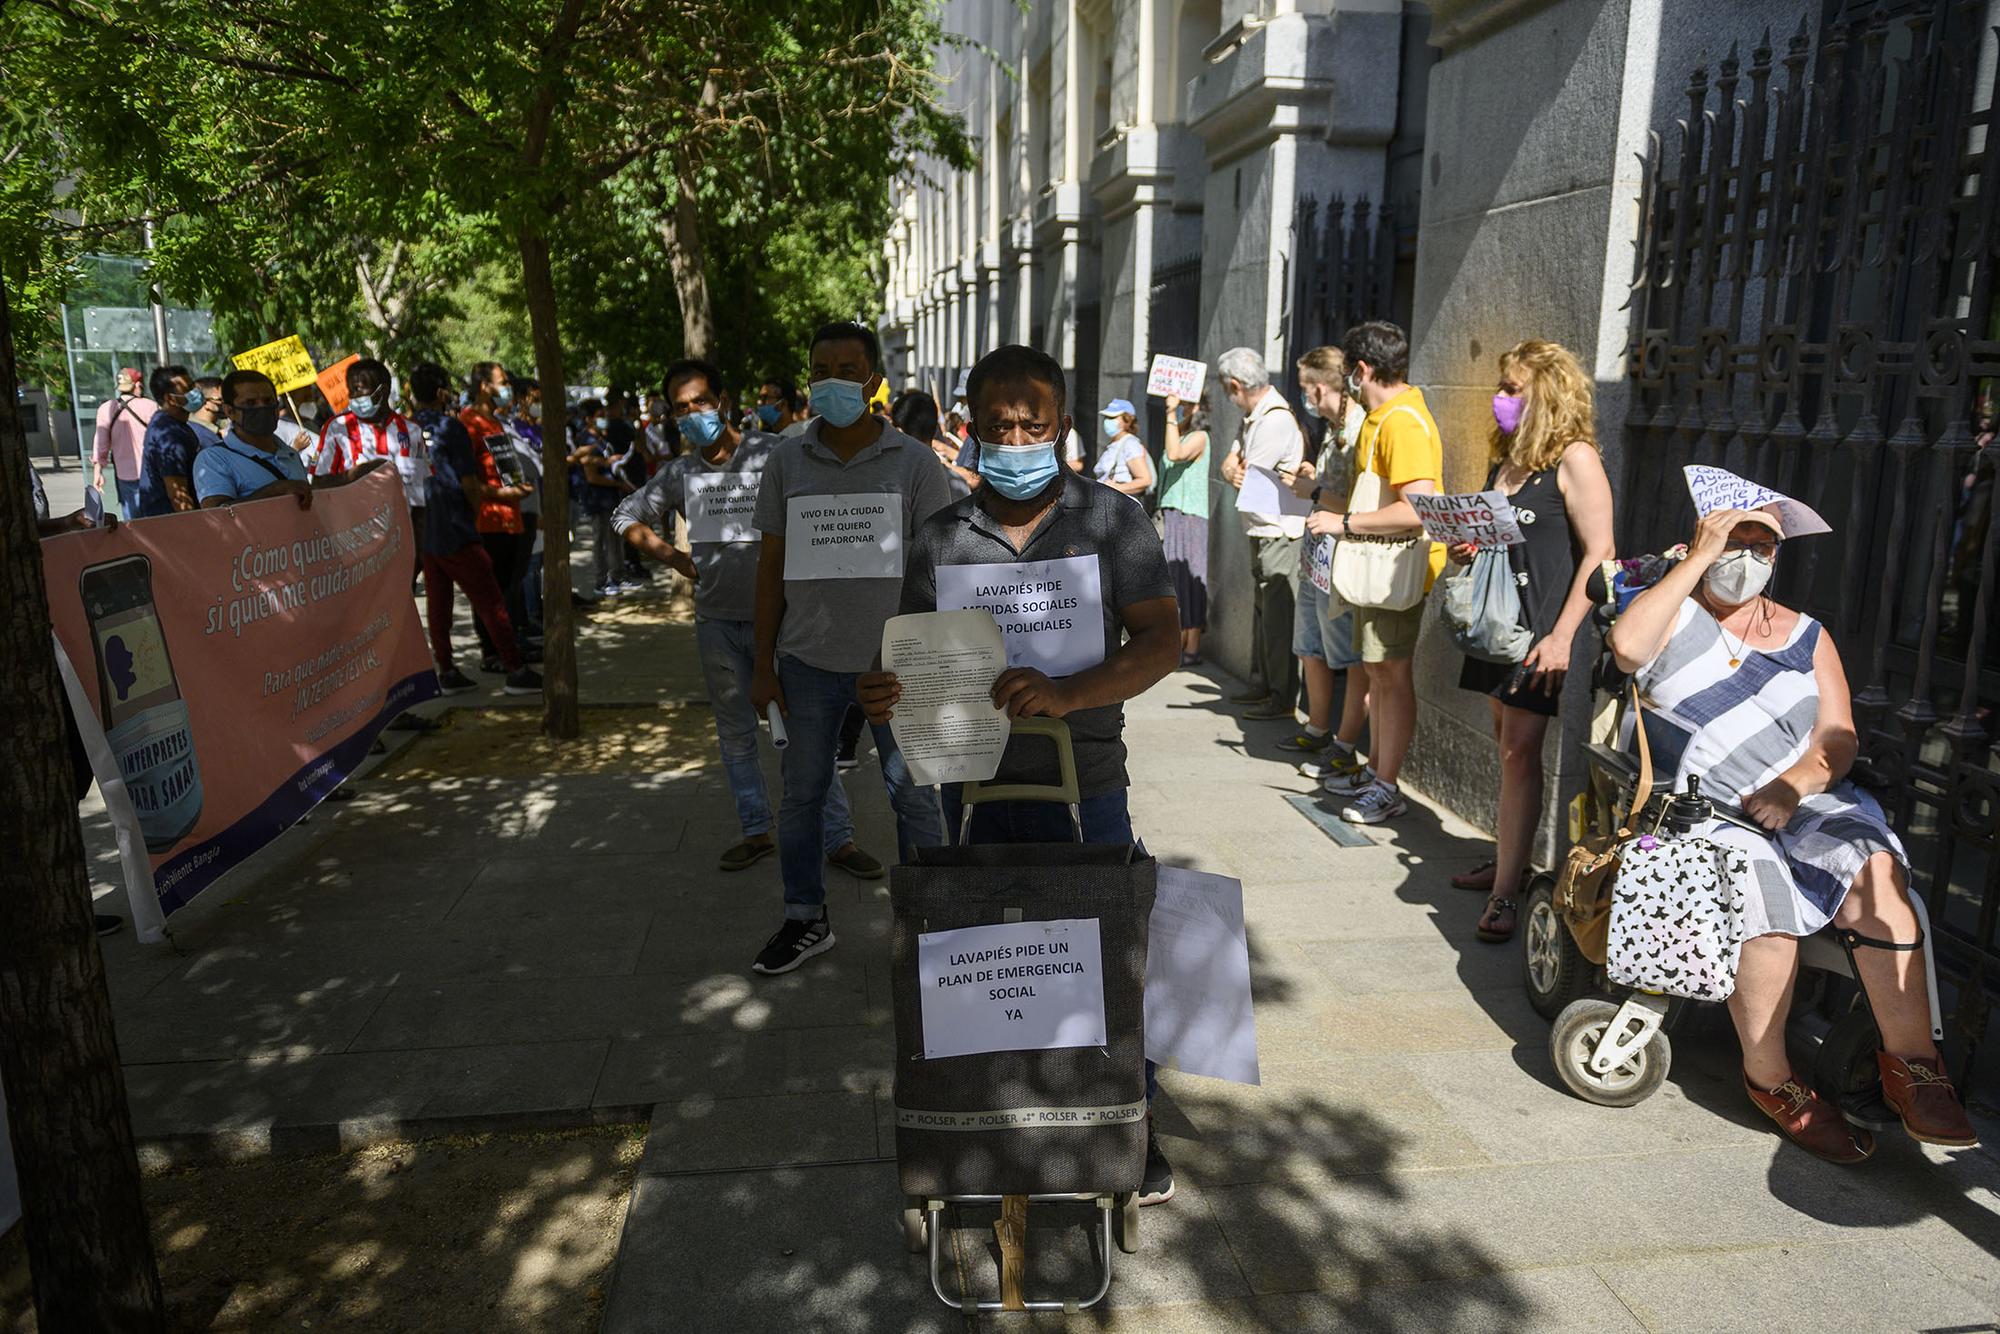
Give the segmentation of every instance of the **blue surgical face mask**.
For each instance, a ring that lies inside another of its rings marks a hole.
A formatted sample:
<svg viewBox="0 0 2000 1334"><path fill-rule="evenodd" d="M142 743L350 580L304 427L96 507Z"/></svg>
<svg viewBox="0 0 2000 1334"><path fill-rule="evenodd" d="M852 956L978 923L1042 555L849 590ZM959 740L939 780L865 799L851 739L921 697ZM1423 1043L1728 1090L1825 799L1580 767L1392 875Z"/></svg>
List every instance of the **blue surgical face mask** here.
<svg viewBox="0 0 2000 1334"><path fill-rule="evenodd" d="M777 404L759 404L756 410L757 417L761 424L767 429L775 428L781 415L781 406Z"/></svg>
<svg viewBox="0 0 2000 1334"><path fill-rule="evenodd" d="M183 397L184 410L190 414L200 411L204 404L205 398L202 390L198 387L189 389Z"/></svg>
<svg viewBox="0 0 2000 1334"><path fill-rule="evenodd" d="M608 427L609 421L608 417L601 416L594 418L593 424L596 430L601 432L608 431Z"/></svg>
<svg viewBox="0 0 2000 1334"><path fill-rule="evenodd" d="M1119 418L1105 418L1103 422L1103 430L1107 439L1115 439L1120 433L1123 426Z"/></svg>
<svg viewBox="0 0 2000 1334"><path fill-rule="evenodd" d="M510 406L513 400L513 393L511 386L503 384L494 388L493 395L495 404L499 407L504 408Z"/></svg>
<svg viewBox="0 0 2000 1334"><path fill-rule="evenodd" d="M1315 420L1323 420L1323 416L1309 395L1302 395L1302 404L1303 410L1308 417Z"/></svg>
<svg viewBox="0 0 2000 1334"><path fill-rule="evenodd" d="M723 431L723 423L719 410L697 411L679 418L679 428L682 435L698 447L708 446L718 439Z"/></svg>
<svg viewBox="0 0 2000 1334"><path fill-rule="evenodd" d="M979 442L978 471L983 479L1005 497L1015 500L1025 500L1040 494L1061 469L1057 453L1058 441L1052 441L1010 446Z"/></svg>
<svg viewBox="0 0 2000 1334"><path fill-rule="evenodd" d="M351 410L359 417L365 419L372 419L376 414L378 407L376 400L370 395L352 395L349 404Z"/></svg>
<svg viewBox="0 0 2000 1334"><path fill-rule="evenodd" d="M865 413L867 401L863 383L837 379L824 379L812 383L809 390L810 401L814 412L832 426L842 428L853 425Z"/></svg>

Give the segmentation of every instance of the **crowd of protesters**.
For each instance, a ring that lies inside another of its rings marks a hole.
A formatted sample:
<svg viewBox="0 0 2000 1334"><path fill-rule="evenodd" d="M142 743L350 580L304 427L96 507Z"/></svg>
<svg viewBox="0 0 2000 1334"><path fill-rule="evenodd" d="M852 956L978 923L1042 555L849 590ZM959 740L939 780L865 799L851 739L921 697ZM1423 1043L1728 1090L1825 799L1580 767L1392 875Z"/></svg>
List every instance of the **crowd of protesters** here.
<svg viewBox="0 0 2000 1334"><path fill-rule="evenodd" d="M871 734L903 861L924 845L1068 838L1062 813L1024 803L982 804L968 820L958 790L918 785L890 727L903 687L878 659L889 616L958 607L940 569L1096 557L1099 604L1083 608L1088 660L1045 672L1028 645L991 688L1009 715L1065 718L1073 740L1085 842L1132 844L1123 705L1176 671L1202 668L1213 553L1240 540L1248 571L1249 680L1229 701L1250 721L1290 724L1280 744L1352 824L1392 823L1411 808L1400 780L1418 736L1415 672L1432 584L1479 553L1429 541L1415 500L1444 493L1445 448L1398 327L1370 321L1298 359L1295 405L1256 350L1232 347L1216 358L1211 389L1191 402L1167 397L1159 452L1142 441L1136 405L1114 398L1098 412L1102 441L1086 450L1060 366L1033 348L1004 346L982 356L943 405L918 388L891 397L874 332L859 323L827 324L809 339L807 387L775 375L738 397L708 360L674 361L653 395L587 397L552 428L540 386L488 361L457 377L428 362L409 369L401 412L388 368L364 358L347 371L348 406L310 430L289 421L270 381L252 371L201 381L179 366L121 373L118 396L99 412L93 462L113 467L121 511L138 517L293 494L394 466L410 501L436 668L446 692L473 688L451 654L453 590L472 604L484 670L518 693L539 691L544 430L561 429L575 508L589 527L595 597L625 597L664 566L692 585L698 650L740 828L716 861L728 873L777 857L783 918L750 967L783 974L834 947L825 872L880 879L884 863L856 846L847 780L863 730ZM1761 905L1731 1010L1743 1042L1748 1096L1799 1145L1850 1162L1873 1146L1791 1073L1780 1036L1801 936L1835 921L1876 954L1858 967L1882 1023L1884 1087L1913 1136L1964 1144L1973 1136L1919 1014L1926 983L1906 900L1908 858L1874 802L1845 779L1855 751L1839 659L1821 626L1763 595L1787 531L1780 511L1764 508L1705 515L1684 554L1619 621L1609 647L1657 703L1675 764L1733 808L1733 837L1759 865ZM1487 943L1513 938L1542 805L1544 743L1593 602L1590 580L1613 556L1613 495L1596 439L1592 380L1566 348L1529 339L1498 359L1484 487L1508 498L1522 540L1505 550L1527 651L1513 663L1466 657L1457 683L1487 698L1502 771L1493 859L1450 882L1484 897L1471 931ZM831 497L880 497L896 539L862 575L787 544L804 506ZM1335 572L1366 560L1397 561L1414 597L1369 598ZM1003 782L1052 783L1052 756L1016 736L1000 761ZM758 761L760 721L777 713L789 732L775 810ZM1173 1173L1153 1140L1141 1199L1168 1199ZM1228 400L1241 424L1225 450L1211 440L1211 395ZM1229 488L1244 493L1257 473L1260 501L1234 504L1236 529L1210 523Z"/></svg>

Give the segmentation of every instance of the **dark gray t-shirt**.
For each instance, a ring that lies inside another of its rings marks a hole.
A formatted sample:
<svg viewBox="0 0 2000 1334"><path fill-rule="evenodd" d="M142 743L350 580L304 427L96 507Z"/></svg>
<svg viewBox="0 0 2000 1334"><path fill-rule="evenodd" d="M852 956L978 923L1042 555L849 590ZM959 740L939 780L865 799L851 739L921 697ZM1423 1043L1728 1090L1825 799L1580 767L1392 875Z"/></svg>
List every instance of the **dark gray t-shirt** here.
<svg viewBox="0 0 2000 1334"><path fill-rule="evenodd" d="M1063 493L1019 552L1009 544L1001 524L982 508L978 491L926 522L912 544L903 585L901 612L930 612L938 609L938 569L953 566L990 566L1002 568L969 581L975 605L1029 588L1009 605L1025 610L1001 622L1025 634L1050 626L1057 637L1042 635L1042 643L1061 644L1071 597L1034 592L1030 586L1009 584L1010 568L1095 557L1101 612L1101 661L1119 648L1123 640L1122 608L1175 594L1160 540L1142 506L1131 497L1066 470ZM1114 704L1068 714L1081 795L1090 797L1127 786L1122 706ZM995 781L1049 784L1056 781L1054 758L1046 740L1025 737L1009 743ZM1036 582L1045 584L1067 579L1067 572L1053 565ZM1016 661L1016 639L1009 635L1010 662Z"/></svg>
<svg viewBox="0 0 2000 1334"><path fill-rule="evenodd" d="M738 541L695 540L693 534L715 520L690 518L688 478L698 476L697 491L707 492L711 504L758 484L770 452L780 443L775 435L745 431L734 453L719 465L709 465L696 450L672 458L638 491L624 498L612 515L613 528L622 537L633 526L658 527L674 512L689 520L691 556L698 573L695 594L696 615L706 619L740 621L754 620L756 571L761 543L745 515L742 525L722 519L724 535L747 530L747 537Z"/></svg>
<svg viewBox="0 0 2000 1334"><path fill-rule="evenodd" d="M927 519L951 503L946 472L929 445L915 440L883 422L879 439L844 463L819 438L821 422L815 417L800 436L781 439L768 456L755 510L755 526L762 534L786 537L786 604L777 651L826 672L857 673L869 670L879 656L883 624L897 612L910 539ZM793 511L810 512L820 535L834 539L825 547L810 546L807 533L786 536ZM894 570L885 576L825 577L827 571L840 567ZM859 547L842 543L859 530L882 538Z"/></svg>

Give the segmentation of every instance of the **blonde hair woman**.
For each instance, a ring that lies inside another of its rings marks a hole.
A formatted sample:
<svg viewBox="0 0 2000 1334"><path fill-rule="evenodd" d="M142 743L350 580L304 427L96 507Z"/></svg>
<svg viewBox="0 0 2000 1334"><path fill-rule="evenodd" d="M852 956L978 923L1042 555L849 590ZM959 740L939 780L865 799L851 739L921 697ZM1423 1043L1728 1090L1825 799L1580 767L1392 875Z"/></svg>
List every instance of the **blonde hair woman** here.
<svg viewBox="0 0 2000 1334"><path fill-rule="evenodd" d="M1542 808L1542 747L1549 719L1556 714L1575 639L1591 608L1586 586L1590 573L1613 554L1612 493L1595 437L1593 384L1569 350L1554 342L1528 339L1500 357L1486 490L1497 489L1511 498L1525 541L1507 552L1519 588L1523 620L1534 636L1527 657L1517 667L1467 658L1459 685L1489 695L1502 764L1494 862L1453 880L1454 886L1490 894L1475 931L1486 942L1510 939L1517 924L1516 890L1522 881ZM1470 563L1475 549L1456 545L1448 553L1457 564Z"/></svg>

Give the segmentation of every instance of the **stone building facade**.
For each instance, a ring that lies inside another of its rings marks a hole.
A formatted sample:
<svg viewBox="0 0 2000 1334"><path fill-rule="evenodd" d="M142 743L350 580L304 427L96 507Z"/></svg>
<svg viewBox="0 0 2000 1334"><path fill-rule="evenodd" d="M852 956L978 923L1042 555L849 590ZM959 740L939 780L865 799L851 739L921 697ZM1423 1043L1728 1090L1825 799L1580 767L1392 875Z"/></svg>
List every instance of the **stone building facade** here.
<svg viewBox="0 0 2000 1334"><path fill-rule="evenodd" d="M1646 159L1686 115L1689 71L1801 31L1802 8L1763 0L1037 0L947 0L947 27L969 40L942 53L949 102L963 111L979 145L979 162L963 173L925 162L912 174L885 243L886 287L882 325L893 380L930 387L943 401L982 349L1021 340L1051 351L1071 373L1073 410L1082 422L1113 396L1139 401L1151 353L1163 350L1206 360L1239 343L1260 350L1280 385L1304 347L1298 310L1318 242L1298 230L1300 200L1393 209L1379 246L1386 268L1369 307L1346 313L1395 319L1413 333L1412 380L1426 390L1445 435L1448 490L1482 483L1497 355L1520 338L1552 337L1573 349L1598 380L1600 437L1621 504L1626 503L1627 299L1636 261ZM1456 688L1460 660L1431 623L1417 661L1421 717L1407 772L1413 783L1479 822L1491 822L1497 763L1485 701ZM1248 550L1219 483L1212 521L1210 656L1240 674L1249 660ZM1550 738L1545 857L1561 824L1561 795L1577 784L1588 684L1573 670L1567 736ZM1807 0L1802 34L1811 43L1829 18L1848 19L1849 0ZM1235 437L1236 412L1211 395L1217 441ZM1579 669L1597 652L1586 634L1576 650ZM1141 432L1158 449L1157 408Z"/></svg>

